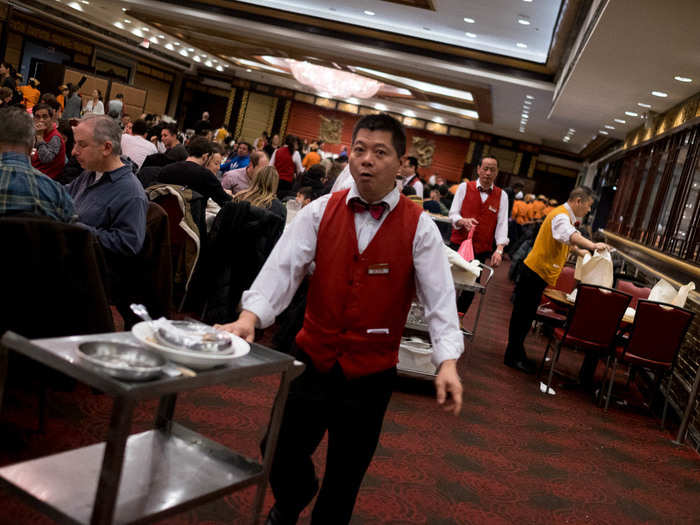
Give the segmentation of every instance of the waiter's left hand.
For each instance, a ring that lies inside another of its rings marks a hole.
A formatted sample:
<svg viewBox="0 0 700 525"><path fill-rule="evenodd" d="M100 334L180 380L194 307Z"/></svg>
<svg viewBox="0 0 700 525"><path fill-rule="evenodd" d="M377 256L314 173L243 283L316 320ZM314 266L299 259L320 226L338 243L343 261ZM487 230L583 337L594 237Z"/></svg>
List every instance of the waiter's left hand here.
<svg viewBox="0 0 700 525"><path fill-rule="evenodd" d="M442 405L444 410L451 411L456 415L460 412L462 404L462 394L463 390L456 366L456 360L445 360L441 365L435 381L438 405Z"/></svg>
<svg viewBox="0 0 700 525"><path fill-rule="evenodd" d="M502 260L502 253L498 251L494 251L491 258L491 266L494 268L498 267L501 264Z"/></svg>

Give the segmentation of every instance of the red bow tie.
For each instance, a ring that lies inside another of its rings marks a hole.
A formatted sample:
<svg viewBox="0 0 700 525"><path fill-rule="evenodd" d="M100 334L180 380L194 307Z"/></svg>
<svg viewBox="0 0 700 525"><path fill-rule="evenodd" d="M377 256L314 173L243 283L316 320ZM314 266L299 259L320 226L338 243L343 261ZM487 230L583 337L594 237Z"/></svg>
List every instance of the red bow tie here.
<svg viewBox="0 0 700 525"><path fill-rule="evenodd" d="M493 188L492 187L487 189L486 189L480 186L477 186L477 190L480 192L486 193L489 194L491 193Z"/></svg>
<svg viewBox="0 0 700 525"><path fill-rule="evenodd" d="M580 221L575 221L574 224L574 225L577 229L580 225Z"/></svg>
<svg viewBox="0 0 700 525"><path fill-rule="evenodd" d="M355 213L360 213L368 211L374 219L379 220L387 209L388 205L384 201L374 204L368 204L357 197L353 197L348 203L349 208Z"/></svg>

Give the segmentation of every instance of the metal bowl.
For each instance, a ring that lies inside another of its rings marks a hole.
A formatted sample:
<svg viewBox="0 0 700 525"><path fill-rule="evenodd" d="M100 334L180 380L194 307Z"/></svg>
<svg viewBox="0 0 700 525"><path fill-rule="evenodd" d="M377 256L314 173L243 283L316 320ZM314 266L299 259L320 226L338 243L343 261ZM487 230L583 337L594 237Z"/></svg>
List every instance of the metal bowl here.
<svg viewBox="0 0 700 525"><path fill-rule="evenodd" d="M165 358L156 353L140 347L115 342L103 341L81 343L78 348L80 357L98 371L119 379L134 381L141 381L150 379L159 376L167 362Z"/></svg>

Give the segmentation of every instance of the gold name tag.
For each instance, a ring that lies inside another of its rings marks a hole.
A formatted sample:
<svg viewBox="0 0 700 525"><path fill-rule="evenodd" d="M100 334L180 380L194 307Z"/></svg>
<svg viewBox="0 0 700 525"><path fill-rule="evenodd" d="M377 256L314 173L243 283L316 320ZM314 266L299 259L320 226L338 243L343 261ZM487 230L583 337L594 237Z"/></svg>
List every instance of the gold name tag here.
<svg viewBox="0 0 700 525"><path fill-rule="evenodd" d="M373 264L368 267L367 273L370 275L382 275L390 273L390 268L388 263L381 263L379 264Z"/></svg>

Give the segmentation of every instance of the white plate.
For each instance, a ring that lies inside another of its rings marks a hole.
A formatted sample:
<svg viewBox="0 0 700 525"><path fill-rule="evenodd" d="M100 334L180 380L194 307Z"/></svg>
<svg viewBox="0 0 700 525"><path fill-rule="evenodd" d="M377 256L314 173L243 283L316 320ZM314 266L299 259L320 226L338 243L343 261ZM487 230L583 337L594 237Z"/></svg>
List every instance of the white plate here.
<svg viewBox="0 0 700 525"><path fill-rule="evenodd" d="M240 357L249 353L250 349L249 343L243 339L233 334L227 334L231 337L234 353L222 355L212 353L196 352L180 350L161 344L156 340L151 326L146 322L141 322L132 327L132 333L140 342L157 351L169 360L196 369L201 370L211 368L220 365L227 364L234 359Z"/></svg>

